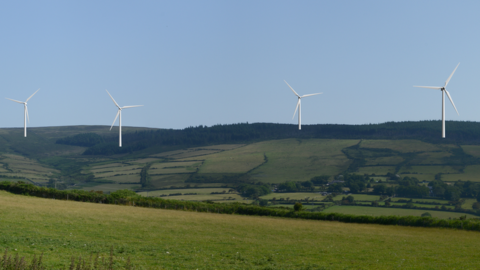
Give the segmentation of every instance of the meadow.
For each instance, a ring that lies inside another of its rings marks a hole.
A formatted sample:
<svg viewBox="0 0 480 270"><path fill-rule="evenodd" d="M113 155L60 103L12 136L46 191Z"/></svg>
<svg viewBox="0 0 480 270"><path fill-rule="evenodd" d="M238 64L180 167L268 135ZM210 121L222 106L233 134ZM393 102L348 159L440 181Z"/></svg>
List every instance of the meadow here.
<svg viewBox="0 0 480 270"><path fill-rule="evenodd" d="M422 268L435 269L473 269L477 267L477 253L480 237L479 232L429 228L341 223L328 221L294 220L290 219L191 212L52 200L15 195L0 191L0 228L3 233L0 237L0 249L8 248L13 255L17 253L30 259L36 254L44 253L44 262L48 269L59 269L68 268L71 256L88 258L98 253L102 257L107 256L113 246L115 264L124 263L128 257L138 269L370 269Z"/></svg>

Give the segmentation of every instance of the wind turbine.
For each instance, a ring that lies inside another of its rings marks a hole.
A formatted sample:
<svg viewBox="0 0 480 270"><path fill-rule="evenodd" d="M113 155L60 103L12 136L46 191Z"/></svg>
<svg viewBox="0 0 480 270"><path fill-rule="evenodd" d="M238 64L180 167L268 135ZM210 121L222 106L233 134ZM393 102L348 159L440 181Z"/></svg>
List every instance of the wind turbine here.
<svg viewBox="0 0 480 270"><path fill-rule="evenodd" d="M446 87L453 75L458 67L460 63L459 63L451 74L446 81L444 86L442 87L421 86L413 86L416 87L432 89L441 90L442 94L442 138L445 138L445 92L451 102L457 113L458 116L459 114L457 108L456 108L452 99L449 93L446 89Z"/></svg>
<svg viewBox="0 0 480 270"><path fill-rule="evenodd" d="M114 120L110 129L111 130L117 118L118 116L119 118L119 147L122 147L122 129L121 112L123 109L137 107L144 106L142 105L137 105L120 107L113 98L107 90L106 90L108 94L111 98L114 103L118 108L118 111L116 116Z"/></svg>
<svg viewBox="0 0 480 270"><path fill-rule="evenodd" d="M7 98L6 99L22 104L24 104L24 137L27 137L27 118L29 123L29 117L28 113L27 102L41 89L39 89L36 91L24 102L19 101Z"/></svg>
<svg viewBox="0 0 480 270"><path fill-rule="evenodd" d="M323 93L321 93L309 94L301 96L297 94L293 88L284 80L284 81L293 92L298 98L298 100L296 108L294 114L292 118L293 120L298 108L298 127L300 131L301 129L301 99L305 97L321 94Z"/></svg>

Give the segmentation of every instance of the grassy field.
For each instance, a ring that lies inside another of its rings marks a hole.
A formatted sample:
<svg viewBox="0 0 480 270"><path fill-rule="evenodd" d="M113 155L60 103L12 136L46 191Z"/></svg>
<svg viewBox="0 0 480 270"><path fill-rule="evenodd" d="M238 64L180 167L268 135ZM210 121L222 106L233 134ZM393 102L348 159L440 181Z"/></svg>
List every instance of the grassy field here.
<svg viewBox="0 0 480 270"><path fill-rule="evenodd" d="M445 163L444 159L453 155L449 152L427 152L425 153L419 153L411 162L412 164L427 165L432 165L443 164Z"/></svg>
<svg viewBox="0 0 480 270"><path fill-rule="evenodd" d="M8 248L13 254L17 253L30 259L35 254L44 253L44 261L48 269L59 269L68 268L71 255L87 257L98 252L105 257L114 246L114 262L124 262L129 256L138 269L352 269L475 269L478 265L477 247L480 240L480 233L443 229L355 224L321 221L296 220L275 218L212 214L63 201L26 197L0 192L0 228L2 232L0 248Z"/></svg>
<svg viewBox="0 0 480 270"><path fill-rule="evenodd" d="M445 181L456 181L460 179L460 180L465 181L480 182L480 165L470 165L465 167L464 172L465 173L459 174L448 174L442 175L442 180Z"/></svg>
<svg viewBox="0 0 480 270"><path fill-rule="evenodd" d="M199 173L244 173L260 165L264 162L264 153L258 148L256 144L249 145L239 148L232 150L206 156L204 156L205 160L203 166L201 166Z"/></svg>
<svg viewBox="0 0 480 270"><path fill-rule="evenodd" d="M445 219L452 218L457 218L461 216L465 215L469 218L479 218L473 215L453 212L416 209L391 208L377 207L348 206L333 206L326 209L322 212L331 213L338 213L359 215L384 216L392 215L399 216L419 216L424 213L428 212L434 217Z"/></svg>
<svg viewBox="0 0 480 270"><path fill-rule="evenodd" d="M281 199L281 198L285 199L289 198L289 200L303 200L306 198L317 200L321 200L325 197L318 193L299 192L295 193L273 193L259 197L262 199L270 200L274 198L277 200Z"/></svg>
<svg viewBox="0 0 480 270"><path fill-rule="evenodd" d="M325 174L330 175L334 175L340 173L348 167L351 161L341 152L343 148L357 144L359 140L327 140L317 139L301 140L290 139L286 140L270 141L263 142L253 145L260 153L265 153L268 158L268 162L250 173L257 181L261 181L273 183L279 183L287 181L301 181L310 180L312 177Z"/></svg>
<svg viewBox="0 0 480 270"><path fill-rule="evenodd" d="M177 186L177 187L186 185L185 180L187 180L189 176L189 174L174 174L170 175L155 175L151 176L151 183L154 188L165 188L173 186Z"/></svg>
<svg viewBox="0 0 480 270"><path fill-rule="evenodd" d="M367 159L367 161L365 165L369 166L370 165L395 165L404 161L404 158L403 158L399 156L391 156L387 157L382 157Z"/></svg>
<svg viewBox="0 0 480 270"><path fill-rule="evenodd" d="M463 145L461 146L465 153L471 155L475 157L480 157L480 145Z"/></svg>
<svg viewBox="0 0 480 270"><path fill-rule="evenodd" d="M395 171L395 167L393 166L369 166L367 167L361 167L359 168L357 173L360 174L370 174L381 175L385 175L388 173L394 173Z"/></svg>
<svg viewBox="0 0 480 270"><path fill-rule="evenodd" d="M440 151L441 149L439 146L417 140L362 140L361 148L368 148L391 149L400 152L404 153L413 152L423 152Z"/></svg>

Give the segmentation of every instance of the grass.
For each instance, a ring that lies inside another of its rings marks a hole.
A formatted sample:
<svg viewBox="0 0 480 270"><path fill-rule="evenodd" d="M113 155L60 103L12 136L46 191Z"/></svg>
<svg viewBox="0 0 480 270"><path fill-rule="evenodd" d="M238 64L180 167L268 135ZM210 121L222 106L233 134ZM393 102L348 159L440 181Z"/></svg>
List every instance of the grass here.
<svg viewBox="0 0 480 270"><path fill-rule="evenodd" d="M264 156L263 152L256 147L256 144L254 144L238 148L233 150L205 156L204 164L200 168L199 173L244 173L260 165L264 162Z"/></svg>
<svg viewBox="0 0 480 270"><path fill-rule="evenodd" d="M191 173L195 172L197 168L201 165L201 162L191 161L189 162L174 162L156 163L152 165L148 171L149 175L158 174L165 174L186 173Z"/></svg>
<svg viewBox="0 0 480 270"><path fill-rule="evenodd" d="M359 168L357 173L362 175L366 173L366 174L385 175L390 172L390 173L394 173L395 171L395 167L393 166L371 166L367 167L361 167Z"/></svg>
<svg viewBox="0 0 480 270"><path fill-rule="evenodd" d="M416 152L423 152L440 151L441 149L439 146L417 140L363 140L361 144L361 148L372 148L389 149L403 153Z"/></svg>
<svg viewBox="0 0 480 270"><path fill-rule="evenodd" d="M379 195L375 195L359 194L352 194L350 195L354 197L354 200L367 201L376 201L380 199L380 197ZM347 195L339 195L335 197L334 196L334 200L338 200L344 197L349 196Z"/></svg>
<svg viewBox="0 0 480 270"><path fill-rule="evenodd" d="M394 197L396 198L392 198L391 201L394 202L401 200L407 200L407 201L411 199L413 203L414 202L423 202L436 203L445 204L449 202L448 200L435 199L419 198L412 198L414 199L409 198L399 197Z"/></svg>
<svg viewBox="0 0 480 270"><path fill-rule="evenodd" d="M459 172L458 170L450 166L403 166L399 172L400 173L406 173L404 172L423 174L430 174L445 173L458 174Z"/></svg>
<svg viewBox="0 0 480 270"><path fill-rule="evenodd" d="M267 163L252 171L251 175L255 180L264 182L277 183L288 181L304 181L309 180L313 177L325 174L328 175L335 175L345 170L350 165L351 161L340 151L344 148L357 144L359 140L343 140L309 139L302 140L290 139L282 140L268 141L250 145L245 147L251 147L260 153L265 153L268 158Z"/></svg>
<svg viewBox="0 0 480 270"><path fill-rule="evenodd" d="M113 245L114 259L118 262L130 257L137 269L347 269L394 269L398 268L411 269L473 269L478 267L477 248L480 238L480 233L445 229L343 223L324 221L296 220L277 218L212 214L63 201L27 197L9 194L2 191L0 197L1 236L0 249L8 248L13 254L18 253L30 260L34 254L44 253L44 262L48 269L59 269L68 268L70 256L87 258L100 251L100 256L106 256Z"/></svg>
<svg viewBox="0 0 480 270"><path fill-rule="evenodd" d="M449 152L427 152L425 153L420 153L410 162L413 164L419 164L419 165L423 164L428 165L439 164L443 164L445 163L444 159L453 155Z"/></svg>
<svg viewBox="0 0 480 270"><path fill-rule="evenodd" d="M480 165L470 165L465 167L464 172L465 173L459 174L448 174L442 175L442 180L445 181L456 181L460 179L463 181L465 181L480 182Z"/></svg>
<svg viewBox="0 0 480 270"><path fill-rule="evenodd" d="M187 180L190 175L188 174L173 174L171 175L155 175L151 176L151 184L153 188L165 188L173 186L184 186L186 185L185 180Z"/></svg>
<svg viewBox="0 0 480 270"><path fill-rule="evenodd" d="M480 157L480 145L461 145L462 148L466 154L471 155L475 157Z"/></svg>
<svg viewBox="0 0 480 270"><path fill-rule="evenodd" d="M391 215L400 216L419 216L425 212L429 212L433 217L445 219L452 218L458 218L465 215L469 218L479 218L473 215L461 213L444 211L440 211L417 209L389 208L381 207L373 207L351 206L333 206L326 209L322 212L331 213L353 214L356 215L385 216Z"/></svg>
<svg viewBox="0 0 480 270"><path fill-rule="evenodd" d="M318 193L301 192L298 192L294 193L273 193L259 197L262 199L270 200L274 198L278 201L278 200L282 198L284 199L289 198L289 200L303 200L308 197L310 199L318 200L322 200L325 196L323 196Z"/></svg>
<svg viewBox="0 0 480 270"><path fill-rule="evenodd" d="M387 156L389 157L385 157L371 158L366 160L366 164L364 165L395 165L404 161L404 160L402 157L398 156Z"/></svg>

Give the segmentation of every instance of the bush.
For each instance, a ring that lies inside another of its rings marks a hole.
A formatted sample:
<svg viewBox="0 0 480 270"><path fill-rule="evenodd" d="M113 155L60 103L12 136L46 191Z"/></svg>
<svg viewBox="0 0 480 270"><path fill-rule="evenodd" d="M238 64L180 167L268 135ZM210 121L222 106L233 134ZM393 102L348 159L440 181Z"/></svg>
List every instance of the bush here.
<svg viewBox="0 0 480 270"><path fill-rule="evenodd" d="M428 212L424 212L426 213L421 214L421 217L432 217L430 213Z"/></svg>
<svg viewBox="0 0 480 270"><path fill-rule="evenodd" d="M297 211L301 211L303 207L302 203L298 202L297 201L294 205L294 210Z"/></svg>

